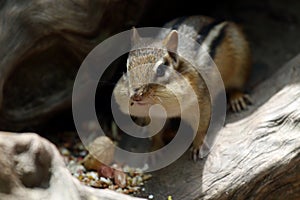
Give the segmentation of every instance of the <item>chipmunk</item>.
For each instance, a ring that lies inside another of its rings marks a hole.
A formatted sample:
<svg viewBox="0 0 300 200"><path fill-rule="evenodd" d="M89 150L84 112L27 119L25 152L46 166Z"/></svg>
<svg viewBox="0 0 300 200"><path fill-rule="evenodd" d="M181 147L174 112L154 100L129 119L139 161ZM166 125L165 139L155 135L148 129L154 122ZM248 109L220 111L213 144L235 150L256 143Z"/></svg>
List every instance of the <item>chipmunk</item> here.
<svg viewBox="0 0 300 200"><path fill-rule="evenodd" d="M154 49L157 45L155 42L147 44L147 49L137 49L130 51L127 61L127 72L119 81L115 87L113 93L117 103L124 112L129 109L131 115L139 117L147 117L150 105L158 104L162 105L168 112L168 117L180 117L180 109L178 109L178 102L176 98L164 85L177 91L181 94L181 100L185 103L184 108L189 110L189 95L186 91L186 86L172 75L176 72L186 78L196 93L199 107L201 111L198 129L193 131L197 133L194 139L192 149L194 161L199 159L199 151L203 141L210 122L211 114L211 106L208 89L203 79L196 69L188 63L181 55L187 55L194 56L193 59L197 60L197 50L192 46L187 45L181 42L178 34L183 34L195 40L201 45L206 45L208 52L218 68L222 77L228 98L229 105L232 110L236 112L245 109L251 102L250 96L244 93L244 87L250 73L251 67L251 55L249 45L241 29L237 24L227 21L218 21L209 17L201 16L193 16L189 17L182 17L171 21L164 26L167 30L161 32L162 39L158 42L166 48L162 49ZM132 37L132 46L137 47L142 44L145 45L145 41L139 35L134 27ZM159 143L158 147L162 145L161 137L158 133L153 139L154 143ZM158 81L161 85L143 84L152 80ZM193 115L187 119L181 119L188 121L193 120ZM128 106L128 98L130 98L130 103Z"/></svg>

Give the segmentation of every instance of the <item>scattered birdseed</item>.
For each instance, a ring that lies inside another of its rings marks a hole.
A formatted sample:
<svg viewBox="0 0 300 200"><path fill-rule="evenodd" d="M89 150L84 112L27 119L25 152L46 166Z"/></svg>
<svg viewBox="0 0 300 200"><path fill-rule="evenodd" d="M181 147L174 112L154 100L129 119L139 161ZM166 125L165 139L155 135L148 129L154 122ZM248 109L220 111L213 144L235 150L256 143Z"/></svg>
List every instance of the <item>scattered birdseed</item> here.
<svg viewBox="0 0 300 200"><path fill-rule="evenodd" d="M67 167L73 176L77 178L80 182L88 186L96 188L107 189L113 190L121 193L128 194L136 194L142 191L145 191L144 182L151 178L151 174L144 174L142 169L131 168L130 166L120 166L114 163L111 167L103 165L97 170L88 170L83 166L82 162L85 157L89 155L87 151L79 140L75 143L70 141L64 141L58 148L66 163ZM149 195L148 199L153 199L153 195ZM119 169L121 170L114 170Z"/></svg>

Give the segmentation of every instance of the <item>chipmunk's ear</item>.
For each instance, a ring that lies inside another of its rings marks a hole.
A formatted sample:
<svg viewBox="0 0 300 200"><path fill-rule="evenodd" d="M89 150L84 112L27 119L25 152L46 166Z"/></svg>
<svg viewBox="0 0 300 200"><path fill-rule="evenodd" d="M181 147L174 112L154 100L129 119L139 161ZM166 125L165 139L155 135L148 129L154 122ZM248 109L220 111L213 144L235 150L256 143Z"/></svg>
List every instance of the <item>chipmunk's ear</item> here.
<svg viewBox="0 0 300 200"><path fill-rule="evenodd" d="M174 53L177 52L178 44L178 32L176 30L172 30L166 37L163 41L163 43L167 49L169 51Z"/></svg>
<svg viewBox="0 0 300 200"><path fill-rule="evenodd" d="M139 42L140 38L140 36L136 28L134 26L132 29L131 42L131 44L135 44Z"/></svg>
<svg viewBox="0 0 300 200"><path fill-rule="evenodd" d="M172 61L172 63L175 68L178 67L179 63L179 59L177 54L178 44L178 32L176 30L172 30L163 41L163 43L167 49L168 51L168 53Z"/></svg>

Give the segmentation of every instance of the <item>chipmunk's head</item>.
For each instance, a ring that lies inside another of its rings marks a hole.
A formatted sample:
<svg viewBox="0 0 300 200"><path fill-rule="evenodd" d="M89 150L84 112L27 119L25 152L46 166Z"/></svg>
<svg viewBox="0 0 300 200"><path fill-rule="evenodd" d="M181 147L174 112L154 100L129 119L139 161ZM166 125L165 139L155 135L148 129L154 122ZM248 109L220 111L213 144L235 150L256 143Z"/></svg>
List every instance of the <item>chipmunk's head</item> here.
<svg viewBox="0 0 300 200"><path fill-rule="evenodd" d="M114 95L122 111L122 107L127 107L132 115L139 116L148 116L148 109L155 104L161 104L168 111L170 115L177 115L178 110L177 111L171 110L174 108L179 109L178 102L172 90L182 90L181 84L182 80L178 80L177 70L180 64L179 56L177 55L178 41L178 35L177 31L173 30L161 41L154 41L147 38L141 38L134 27L132 37L132 51L130 51L127 61L127 72L118 83L114 91Z"/></svg>

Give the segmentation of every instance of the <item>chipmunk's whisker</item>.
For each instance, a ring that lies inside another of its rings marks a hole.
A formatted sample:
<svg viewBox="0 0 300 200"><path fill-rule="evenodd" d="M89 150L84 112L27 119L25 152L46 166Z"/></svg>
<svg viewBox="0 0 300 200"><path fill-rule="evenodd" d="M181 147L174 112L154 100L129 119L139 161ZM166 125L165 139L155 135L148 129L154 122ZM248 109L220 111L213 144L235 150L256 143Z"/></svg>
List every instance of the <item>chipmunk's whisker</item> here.
<svg viewBox="0 0 300 200"><path fill-rule="evenodd" d="M158 97L164 97L162 98L169 96L163 93L156 92L153 96Z"/></svg>
<svg viewBox="0 0 300 200"><path fill-rule="evenodd" d="M157 95L157 99L158 99L160 103L163 103L162 99L158 96Z"/></svg>

